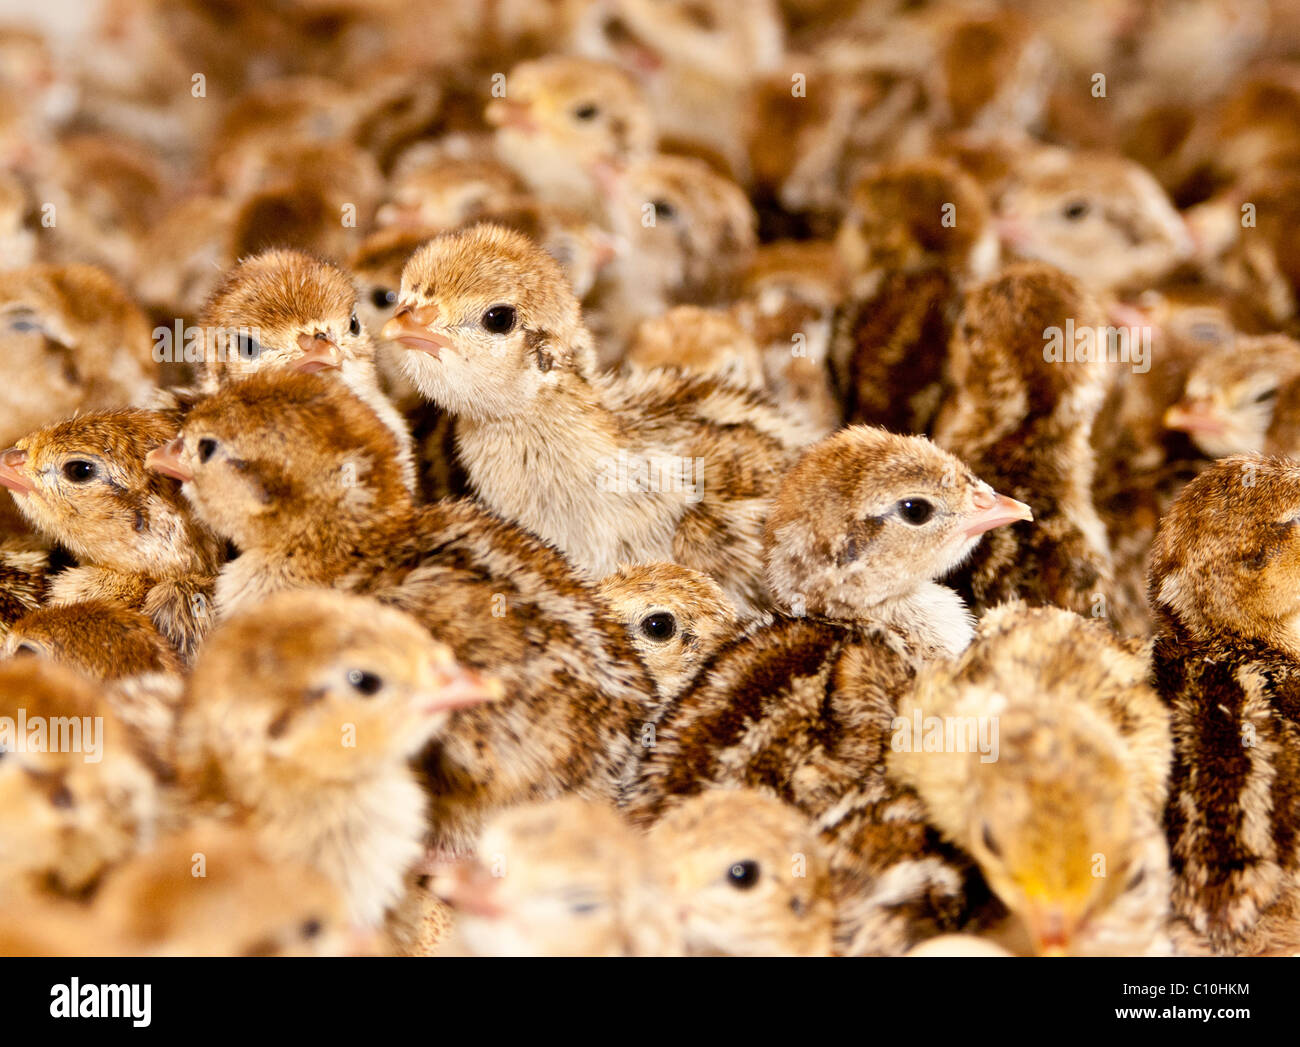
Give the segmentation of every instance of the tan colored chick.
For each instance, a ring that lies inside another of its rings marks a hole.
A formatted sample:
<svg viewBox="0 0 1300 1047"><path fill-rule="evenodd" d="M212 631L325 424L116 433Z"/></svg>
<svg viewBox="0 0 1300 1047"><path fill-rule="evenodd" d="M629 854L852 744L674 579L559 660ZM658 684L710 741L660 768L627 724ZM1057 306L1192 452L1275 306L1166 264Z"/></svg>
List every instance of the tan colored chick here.
<svg viewBox="0 0 1300 1047"><path fill-rule="evenodd" d="M800 811L760 791L718 788L690 797L671 809L649 830L648 843L665 872L671 903L675 906L687 955L764 956L825 956L831 954L834 907L828 857L812 823Z"/></svg>
<svg viewBox="0 0 1300 1047"><path fill-rule="evenodd" d="M450 711L486 701L502 692L457 664L447 648L434 642L416 621L396 610L357 596L322 591L277 594L223 625L209 638L194 669L181 724L183 772L199 795L212 791L244 817L269 857L313 865L344 894L352 920L375 928L402 894L406 871L422 857L427 801L408 762L447 725Z"/></svg>
<svg viewBox="0 0 1300 1047"><path fill-rule="evenodd" d="M744 616L763 606L759 559L761 521L782 467L808 435L759 396L715 381L687 381L664 371L623 378L595 375L590 336L556 262L522 236L491 226L481 226L425 244L404 269L400 309L383 333L408 348L403 369L425 396L456 417L457 450L476 494L489 508L554 543L578 566L598 578L624 563L669 560L713 575Z"/></svg>
<svg viewBox="0 0 1300 1047"><path fill-rule="evenodd" d="M455 926L449 951L488 956L658 956L680 954L668 897L653 869L648 844L609 807L570 796L543 804L521 806L497 815L484 829L473 858L438 873L434 887L455 909Z"/></svg>
<svg viewBox="0 0 1300 1047"><path fill-rule="evenodd" d="M0 370L0 442L7 446L30 430L84 410L103 410L143 402L151 389L153 369L151 333L147 319L114 280L99 269L74 264L66 267L36 266L0 273L0 356L5 360Z"/></svg>
<svg viewBox="0 0 1300 1047"><path fill-rule="evenodd" d="M1026 934L1033 953L1128 955L1168 948L1163 936L1170 885L1162 824L1171 747L1168 713L1146 682L1146 662L1120 645L1103 625L1059 609L1006 604L983 616L974 642L958 660L924 669L913 692L901 702L889 767L915 788L937 828L978 862L982 875L1013 919L1004 935Z"/></svg>
<svg viewBox="0 0 1300 1047"><path fill-rule="evenodd" d="M31 611L13 624L4 640L3 653L9 657L35 655L59 662L92 679L108 681L149 673L181 673L182 666L174 649L145 615L123 606L105 601L88 601L45 607Z"/></svg>

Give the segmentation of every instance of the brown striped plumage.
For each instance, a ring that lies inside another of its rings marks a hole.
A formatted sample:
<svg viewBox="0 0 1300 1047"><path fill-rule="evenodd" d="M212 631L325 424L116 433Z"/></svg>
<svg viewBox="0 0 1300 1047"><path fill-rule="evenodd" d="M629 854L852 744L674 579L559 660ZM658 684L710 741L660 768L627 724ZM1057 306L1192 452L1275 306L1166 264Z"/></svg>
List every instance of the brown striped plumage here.
<svg viewBox="0 0 1300 1047"><path fill-rule="evenodd" d="M508 699L489 707L453 714L453 725L422 760L430 785L434 842L452 848L469 845L482 810L571 790L611 798L631 755L632 734L653 697L653 688L620 623L552 547L468 501L448 501L417 509L402 488L387 429L340 385L309 375L260 375L230 387L193 410L185 422L180 462L194 477L184 488L200 515L242 550L217 581L218 613L228 618L249 602L280 589L322 586L369 594L413 614L467 666L491 672L507 685ZM201 461L206 440L216 442Z"/></svg>
<svg viewBox="0 0 1300 1047"><path fill-rule="evenodd" d="M1290 459L1232 456L1220 460L1186 487L1159 526L1149 562L1149 596L1158 627L1152 654L1152 681L1172 712L1175 751L1165 823L1174 877L1173 909L1217 952L1295 951L1300 941L1300 727L1300 640L1295 623L1300 617L1300 533L1300 468Z"/></svg>

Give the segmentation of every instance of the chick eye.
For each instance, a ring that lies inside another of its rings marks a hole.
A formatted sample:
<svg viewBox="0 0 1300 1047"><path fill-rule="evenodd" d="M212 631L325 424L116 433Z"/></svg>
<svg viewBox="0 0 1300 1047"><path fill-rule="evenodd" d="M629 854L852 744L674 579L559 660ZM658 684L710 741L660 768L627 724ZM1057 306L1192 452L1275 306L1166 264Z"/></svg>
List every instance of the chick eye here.
<svg viewBox="0 0 1300 1047"><path fill-rule="evenodd" d="M482 317L482 326L491 333L498 334L506 334L514 327L516 319L516 310L510 305L495 305L487 310Z"/></svg>
<svg viewBox="0 0 1300 1047"><path fill-rule="evenodd" d="M899 514L907 523L918 526L923 524L930 520L934 513L934 506L927 500L918 498L901 500L897 506Z"/></svg>
<svg viewBox="0 0 1300 1047"><path fill-rule="evenodd" d="M1062 213L1065 218L1070 221L1076 221L1080 220L1088 215L1090 211L1090 206L1087 201L1079 200L1068 202L1062 209Z"/></svg>
<svg viewBox="0 0 1300 1047"><path fill-rule="evenodd" d="M240 334L237 340L237 351L240 358L246 361L256 360L263 353L263 348L256 339L248 335Z"/></svg>
<svg viewBox="0 0 1300 1047"><path fill-rule="evenodd" d="M1254 403L1265 403L1275 399L1278 394L1278 390L1274 388L1263 391L1254 398Z"/></svg>
<svg viewBox="0 0 1300 1047"><path fill-rule="evenodd" d="M657 200L652 203L656 219L661 219L669 221L676 217L676 210L671 204L663 200Z"/></svg>
<svg viewBox="0 0 1300 1047"><path fill-rule="evenodd" d="M397 299L397 294L394 290L380 287L374 289L371 293L371 301L374 306L381 309L393 305Z"/></svg>
<svg viewBox="0 0 1300 1047"><path fill-rule="evenodd" d="M731 865L727 873L727 877L730 884L738 889L745 890L752 888L759 881L760 869L758 862L751 860L745 860Z"/></svg>
<svg viewBox="0 0 1300 1047"><path fill-rule="evenodd" d="M1126 885L1125 890L1130 891L1135 889L1145 880L1145 868L1140 868L1131 878Z"/></svg>
<svg viewBox="0 0 1300 1047"><path fill-rule="evenodd" d="M667 612L657 612L646 616L640 621L639 626L640 631L646 638L656 642L666 642L676 634L677 626L675 616Z"/></svg>
<svg viewBox="0 0 1300 1047"><path fill-rule="evenodd" d="M65 785L60 785L50 793L50 802L56 807L62 809L68 809L74 807L74 798L69 788Z"/></svg>
<svg viewBox="0 0 1300 1047"><path fill-rule="evenodd" d="M96 477L97 469L93 462L78 459L69 461L62 467L62 472L66 479L74 483L85 483Z"/></svg>
<svg viewBox="0 0 1300 1047"><path fill-rule="evenodd" d="M305 939L311 939L316 937L321 933L323 926L319 919L313 917L308 919L301 925L300 930L301 936Z"/></svg>
<svg viewBox="0 0 1300 1047"><path fill-rule="evenodd" d="M987 825L982 827L982 841L984 846L993 856L1001 856L1001 850L992 835Z"/></svg>
<svg viewBox="0 0 1300 1047"><path fill-rule="evenodd" d="M375 674L367 671L353 669L348 672L347 679L350 686L364 696L373 696L384 686L381 678Z"/></svg>
<svg viewBox="0 0 1300 1047"><path fill-rule="evenodd" d="M25 333L42 331L40 324L35 321L27 319L16 319L11 322L10 327L12 331Z"/></svg>
<svg viewBox="0 0 1300 1047"><path fill-rule="evenodd" d="M217 449L217 443L214 439L208 438L204 438L199 441L197 450L200 462L207 463Z"/></svg>
<svg viewBox="0 0 1300 1047"><path fill-rule="evenodd" d="M39 648L28 642L21 642L14 650L13 657L19 657L38 656L42 653ZM3 755L4 750L0 748L0 756Z"/></svg>
<svg viewBox="0 0 1300 1047"><path fill-rule="evenodd" d="M353 336L358 336L361 331L361 325L358 317L356 313L353 313L350 318L349 327L349 333Z"/></svg>
<svg viewBox="0 0 1300 1047"><path fill-rule="evenodd" d="M584 121L589 121L595 118L599 112L599 106L588 102L573 109L572 114L576 119Z"/></svg>

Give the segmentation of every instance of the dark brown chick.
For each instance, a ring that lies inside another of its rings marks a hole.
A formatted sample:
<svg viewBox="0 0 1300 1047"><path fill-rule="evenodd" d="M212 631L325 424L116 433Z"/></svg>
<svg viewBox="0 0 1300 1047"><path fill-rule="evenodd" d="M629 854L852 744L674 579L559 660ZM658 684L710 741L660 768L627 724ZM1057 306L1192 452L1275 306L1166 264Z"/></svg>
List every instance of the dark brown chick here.
<svg viewBox="0 0 1300 1047"><path fill-rule="evenodd" d="M990 483L1033 508L1034 524L1016 524L989 537L951 581L976 610L1011 599L1065 607L1085 616L1109 618L1116 600L1107 534L1091 500L1095 460L1089 434L1111 378L1105 357L1071 360L1063 356L1070 331L1095 332L1105 326L1103 315L1077 281L1048 265L1011 266L1000 275L972 289L966 297L950 348L946 376L951 390L937 416L934 441L956 455ZM1054 359L1048 332L1056 330L1063 352Z"/></svg>
<svg viewBox="0 0 1300 1047"><path fill-rule="evenodd" d="M1300 948L1300 852L1293 829L1300 814L1300 730L1296 707L1300 696L1300 529L1300 469L1293 460L1250 455L1224 457L1188 484L1160 523L1149 560L1149 600L1158 622L1152 653L1152 682L1172 713L1174 756L1165 821L1174 878L1173 911L1217 953L1252 953Z"/></svg>
<svg viewBox="0 0 1300 1047"><path fill-rule="evenodd" d="M389 431L343 386L314 375L265 374L238 382L201 404L187 418L180 437L154 465L185 477L184 490L200 517L242 551L217 580L218 615L237 619L243 608L282 588L331 587L367 594L412 613L467 666L501 678L509 697L489 707L456 713L445 735L422 756L431 787L432 838L439 847L467 847L483 810L570 790L611 797L631 753L631 731L654 691L623 629L553 548L468 501L443 502L417 510L403 489Z"/></svg>

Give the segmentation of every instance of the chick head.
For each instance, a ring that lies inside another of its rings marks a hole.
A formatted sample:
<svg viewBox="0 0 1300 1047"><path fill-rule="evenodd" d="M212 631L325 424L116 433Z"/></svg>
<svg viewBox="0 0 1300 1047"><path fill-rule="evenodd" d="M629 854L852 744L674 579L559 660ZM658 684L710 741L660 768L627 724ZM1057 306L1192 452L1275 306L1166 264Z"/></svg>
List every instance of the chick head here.
<svg viewBox="0 0 1300 1047"><path fill-rule="evenodd" d="M1160 522L1148 559L1148 600L1159 621L1188 630L1194 638L1204 641L1227 635L1278 643L1293 649L1298 641L1292 636L1300 616L1300 467L1292 459L1251 455L1234 455L1222 458L1186 485Z"/></svg>
<svg viewBox="0 0 1300 1047"><path fill-rule="evenodd" d="M457 665L451 653L411 617L370 599L331 591L297 591L277 594L216 629L209 637L194 668L182 730L185 769L201 776L214 770L238 798L253 799L260 789L303 782L349 782L404 764L447 723L452 711L499 696L498 686Z"/></svg>
<svg viewBox="0 0 1300 1047"><path fill-rule="evenodd" d="M552 386L590 373L593 363L591 339L582 322L579 305L555 259L522 234L498 226L480 225L431 240L413 255L403 271L398 311L383 329L383 336L407 348L402 370L422 394L452 414L478 420L504 418L533 411L536 399Z"/></svg>
<svg viewBox="0 0 1300 1047"><path fill-rule="evenodd" d="M799 811L769 796L750 790L709 790L673 806L648 834L649 843L665 872L687 954L749 956L791 955L822 956L831 954L833 909L828 861L815 830Z"/></svg>
<svg viewBox="0 0 1300 1047"><path fill-rule="evenodd" d="M133 751L125 728L98 699L94 685L70 670L35 657L0 663L0 802L5 812L4 834L0 834L0 884L26 883L76 895L93 886L103 871L149 841L158 818L156 784Z"/></svg>
<svg viewBox="0 0 1300 1047"><path fill-rule="evenodd" d="M674 951L674 939L661 890L648 869L646 843L613 809L575 796L540 804L515 807L495 815L483 831L472 859L443 869L434 878L433 888L456 909L456 930L465 947L475 955L556 956L593 956L658 955Z"/></svg>
<svg viewBox="0 0 1300 1047"><path fill-rule="evenodd" d="M971 553L986 530L1033 517L1026 505L996 493L956 458L922 437L896 435L870 427L853 425L808 449L783 479L767 521L764 538L769 589L783 610L853 619L872 606L910 593L919 585L945 576Z"/></svg>
<svg viewBox="0 0 1300 1047"><path fill-rule="evenodd" d="M1202 356L1188 375L1182 400L1167 410L1164 417L1166 427L1187 432L1202 452L1216 458L1234 454L1257 454L1265 452L1268 434L1279 406L1294 408L1294 387L1300 376L1300 343L1281 334L1252 337L1240 337Z"/></svg>
<svg viewBox="0 0 1300 1047"><path fill-rule="evenodd" d="M221 383L271 369L289 369L302 373L339 370L373 361L374 347L358 313L358 293L349 276L332 264L293 250L269 250L243 260L227 273L205 305L199 319L205 335L204 353L208 375Z"/></svg>
<svg viewBox="0 0 1300 1047"><path fill-rule="evenodd" d="M186 417L180 435L149 455L149 468L181 481L181 490L205 524L244 550L309 540L314 534L320 541L408 504L393 436L373 412L341 384L316 375L269 372L234 383L197 405Z"/></svg>
<svg viewBox="0 0 1300 1047"><path fill-rule="evenodd" d="M102 600L42 607L33 610L14 623L2 642L5 657L37 656L61 663L92 679L108 680L148 673L180 673L181 664L176 653L146 616L134 610Z"/></svg>
<svg viewBox="0 0 1300 1047"><path fill-rule="evenodd" d="M213 537L194 521L174 481L146 468L148 454L175 434L175 421L164 414L138 409L126 409L76 416L31 432L0 455L0 483L9 488L19 510L38 532L68 548L81 562L154 576L192 572L210 562L215 553Z"/></svg>

